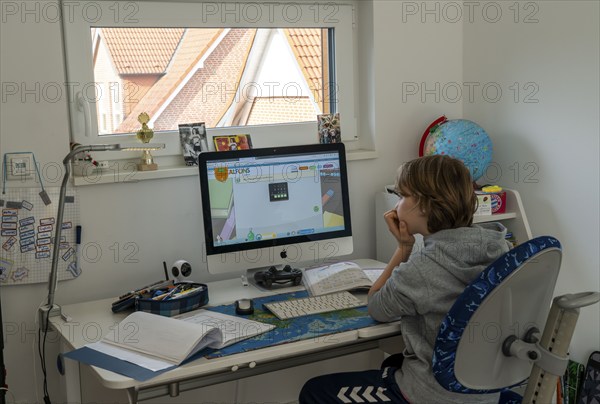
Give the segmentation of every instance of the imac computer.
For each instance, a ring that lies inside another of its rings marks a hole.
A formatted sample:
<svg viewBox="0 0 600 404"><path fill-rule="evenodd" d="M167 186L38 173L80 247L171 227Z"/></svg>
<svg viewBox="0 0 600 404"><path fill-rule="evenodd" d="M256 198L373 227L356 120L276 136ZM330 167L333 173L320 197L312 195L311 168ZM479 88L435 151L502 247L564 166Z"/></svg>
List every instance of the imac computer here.
<svg viewBox="0 0 600 404"><path fill-rule="evenodd" d="M316 265L337 256L350 254L353 249L345 153L344 145L340 143L267 148L218 152L201 153L198 159L208 271L214 274L265 268L284 265Z"/></svg>

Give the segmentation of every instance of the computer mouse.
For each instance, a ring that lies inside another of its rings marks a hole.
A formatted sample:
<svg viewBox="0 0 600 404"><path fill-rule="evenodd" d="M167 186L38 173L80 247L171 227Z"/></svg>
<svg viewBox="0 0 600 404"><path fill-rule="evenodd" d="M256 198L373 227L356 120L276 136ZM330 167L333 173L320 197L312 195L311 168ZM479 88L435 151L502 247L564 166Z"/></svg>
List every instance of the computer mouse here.
<svg viewBox="0 0 600 404"><path fill-rule="evenodd" d="M243 315L248 315L253 314L254 310L254 307L252 299L248 299L246 298L244 299L240 299L236 300L235 304L235 308L236 314Z"/></svg>

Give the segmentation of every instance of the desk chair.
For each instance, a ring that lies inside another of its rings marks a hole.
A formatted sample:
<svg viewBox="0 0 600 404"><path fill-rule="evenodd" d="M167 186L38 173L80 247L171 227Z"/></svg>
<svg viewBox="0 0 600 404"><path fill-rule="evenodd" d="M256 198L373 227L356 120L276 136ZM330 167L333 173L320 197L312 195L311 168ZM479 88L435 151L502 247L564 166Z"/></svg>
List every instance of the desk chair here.
<svg viewBox="0 0 600 404"><path fill-rule="evenodd" d="M545 404L551 402L558 376L564 374L568 362L567 353L579 312L579 308L600 301L600 294L596 292L583 293L552 298L561 263L562 252L560 242L553 237L543 236L524 243L505 254L488 267L459 297L441 324L434 349L433 360L434 377L448 391L467 394L481 394L501 392L500 403L536 403ZM508 389L522 384L529 376L529 380L523 397Z"/></svg>

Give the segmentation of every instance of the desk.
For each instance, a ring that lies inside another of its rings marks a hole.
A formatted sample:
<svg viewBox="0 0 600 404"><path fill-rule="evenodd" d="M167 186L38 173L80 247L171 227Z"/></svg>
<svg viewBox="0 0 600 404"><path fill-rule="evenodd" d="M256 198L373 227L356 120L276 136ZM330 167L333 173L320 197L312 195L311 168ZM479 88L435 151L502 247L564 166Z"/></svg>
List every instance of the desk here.
<svg viewBox="0 0 600 404"><path fill-rule="evenodd" d="M176 396L180 392L318 361L364 351L380 348L380 340L400 334L400 323L387 323L367 328L314 338L213 359L201 358L165 373L145 382L141 382L100 368L92 367L69 360L65 360L66 375L65 384L68 402L81 402L79 366L87 366L97 376L104 388L126 390L130 403L163 396ZM130 313L111 313L110 306L114 298L63 306L62 312L72 318L68 323L59 317L50 318L51 325L59 334L61 341L60 352L65 352L82 347L89 343L98 341ZM251 298L303 289L299 286L276 290L271 292L263 292L252 286L242 286L240 278L209 283L210 306L230 303L239 298ZM373 260L353 260L363 267L384 267L383 263ZM366 300L366 294L358 295Z"/></svg>

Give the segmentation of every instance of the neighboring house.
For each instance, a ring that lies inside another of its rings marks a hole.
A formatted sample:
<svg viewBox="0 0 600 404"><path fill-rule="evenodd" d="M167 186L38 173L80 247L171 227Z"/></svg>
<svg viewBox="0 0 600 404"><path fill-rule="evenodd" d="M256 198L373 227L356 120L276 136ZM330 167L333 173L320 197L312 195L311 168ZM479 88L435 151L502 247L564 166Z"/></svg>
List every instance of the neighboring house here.
<svg viewBox="0 0 600 404"><path fill-rule="evenodd" d="M150 126L157 130L175 130L180 123L205 122L207 127L253 125L271 123L311 121L323 110L323 72L327 70L320 29L172 29L150 28L100 28L93 31L94 71L97 91L101 91L97 104L100 133L123 133L134 132L140 127L136 117L142 112L147 112L151 118Z"/></svg>

